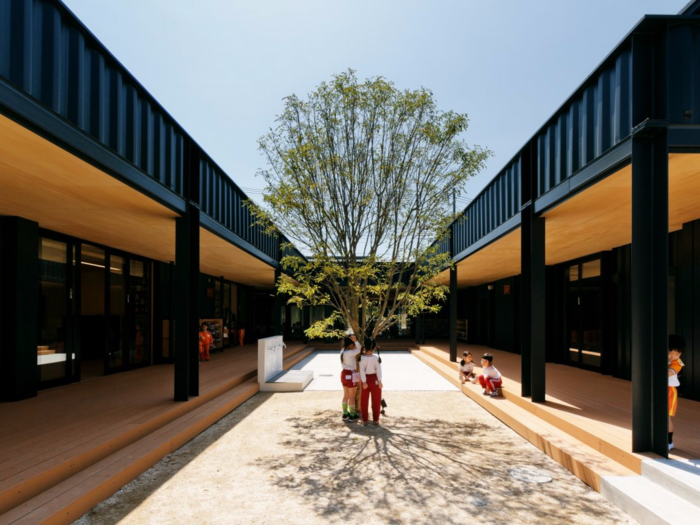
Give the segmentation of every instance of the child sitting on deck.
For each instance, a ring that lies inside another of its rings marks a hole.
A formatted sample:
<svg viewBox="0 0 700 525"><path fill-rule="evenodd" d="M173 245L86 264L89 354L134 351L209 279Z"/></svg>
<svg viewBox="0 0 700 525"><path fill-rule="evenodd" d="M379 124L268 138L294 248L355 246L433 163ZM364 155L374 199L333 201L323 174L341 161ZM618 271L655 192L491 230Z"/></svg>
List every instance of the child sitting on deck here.
<svg viewBox="0 0 700 525"><path fill-rule="evenodd" d="M475 384L476 379L476 375L473 370L474 368L472 353L466 350L463 354L463 358L460 362L458 367L459 373L459 377L461 384L465 384L468 380Z"/></svg>
<svg viewBox="0 0 700 525"><path fill-rule="evenodd" d="M500 372L493 366L493 355L489 353L485 353L481 359L482 375L478 376L478 380L483 389L483 394L493 397L497 396L502 385L502 380Z"/></svg>

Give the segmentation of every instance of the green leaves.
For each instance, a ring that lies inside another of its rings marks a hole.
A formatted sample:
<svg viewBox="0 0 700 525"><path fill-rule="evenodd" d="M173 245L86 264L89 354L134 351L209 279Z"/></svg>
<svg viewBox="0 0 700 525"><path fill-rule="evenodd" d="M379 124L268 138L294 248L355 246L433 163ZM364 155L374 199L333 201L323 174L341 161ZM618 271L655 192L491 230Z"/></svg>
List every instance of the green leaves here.
<svg viewBox="0 0 700 525"><path fill-rule="evenodd" d="M464 193L466 181L483 167L490 152L478 147L471 148L460 138L468 127L468 115L438 110L432 92L424 88L401 91L381 76L360 81L351 69L321 84L303 100L293 94L284 99L284 108L274 127L258 143L270 166L259 173L266 180L265 210L255 208L255 217L270 230L274 222L309 259L285 258L282 263L295 278L278 282L278 292L288 295L292 304L328 304L357 332L372 327L372 336L396 322L400 314L415 315L438 310L447 293L445 287L435 283L435 276L449 265L450 256L439 249L449 223L453 220L450 196ZM315 335L327 329L320 325L312 329Z"/></svg>

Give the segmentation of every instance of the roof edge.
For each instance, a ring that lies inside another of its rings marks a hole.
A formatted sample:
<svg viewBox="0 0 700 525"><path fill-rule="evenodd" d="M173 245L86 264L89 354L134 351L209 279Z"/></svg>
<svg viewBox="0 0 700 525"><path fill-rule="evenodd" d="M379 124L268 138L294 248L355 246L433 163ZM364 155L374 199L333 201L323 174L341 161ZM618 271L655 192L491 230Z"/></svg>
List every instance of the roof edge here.
<svg viewBox="0 0 700 525"><path fill-rule="evenodd" d="M678 15L693 15L700 14L700 0L692 0L687 4L679 11Z"/></svg>

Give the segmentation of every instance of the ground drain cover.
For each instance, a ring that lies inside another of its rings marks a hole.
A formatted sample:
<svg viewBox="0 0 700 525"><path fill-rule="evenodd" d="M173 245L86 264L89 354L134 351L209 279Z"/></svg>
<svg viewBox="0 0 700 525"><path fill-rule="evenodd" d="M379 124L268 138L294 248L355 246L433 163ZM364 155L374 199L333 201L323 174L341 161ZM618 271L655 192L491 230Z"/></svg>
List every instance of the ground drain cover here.
<svg viewBox="0 0 700 525"><path fill-rule="evenodd" d="M512 469L509 472L510 476L521 481L532 483L547 483L552 481L552 477L544 472L533 467L526 466Z"/></svg>

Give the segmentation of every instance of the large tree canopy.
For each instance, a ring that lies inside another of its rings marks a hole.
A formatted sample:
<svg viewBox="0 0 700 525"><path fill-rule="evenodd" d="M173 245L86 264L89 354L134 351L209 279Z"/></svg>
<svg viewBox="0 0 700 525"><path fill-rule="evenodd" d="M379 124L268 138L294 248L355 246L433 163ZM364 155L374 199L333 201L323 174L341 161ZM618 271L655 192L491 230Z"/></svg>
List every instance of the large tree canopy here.
<svg viewBox="0 0 700 525"><path fill-rule="evenodd" d="M265 209L256 210L261 217L276 225L307 257L286 256L281 262L296 278L283 277L278 283L278 293L289 294L291 304L332 305L335 314L306 330L309 336L341 335L332 329L339 319L359 334L374 337L398 321L400 314L415 316L422 312L437 312L448 290L433 278L450 263L450 255L437 249L453 218L451 196L464 194L466 180L481 170L490 152L477 146L470 148L460 137L469 125L467 115L438 109L429 89L401 90L380 76L360 82L352 69L322 83L304 101L294 95L287 97L276 127L258 141L270 167L259 174L266 180Z"/></svg>

